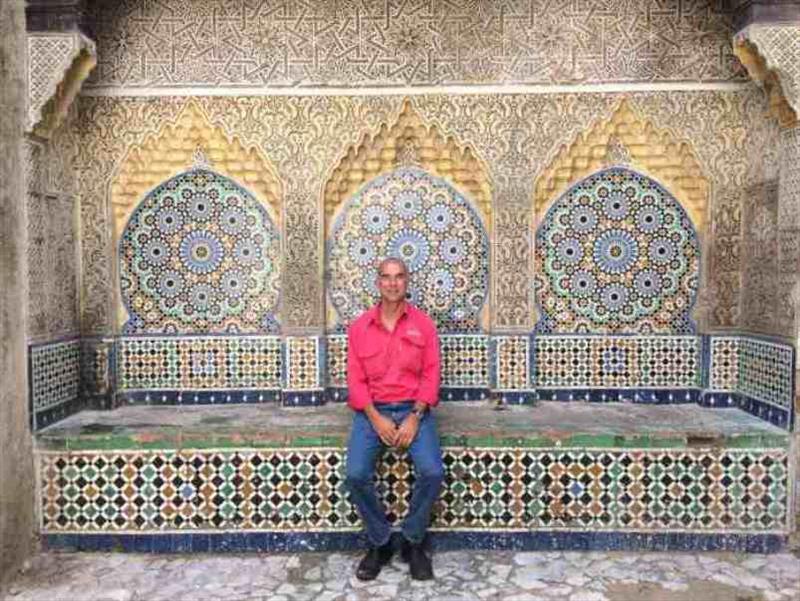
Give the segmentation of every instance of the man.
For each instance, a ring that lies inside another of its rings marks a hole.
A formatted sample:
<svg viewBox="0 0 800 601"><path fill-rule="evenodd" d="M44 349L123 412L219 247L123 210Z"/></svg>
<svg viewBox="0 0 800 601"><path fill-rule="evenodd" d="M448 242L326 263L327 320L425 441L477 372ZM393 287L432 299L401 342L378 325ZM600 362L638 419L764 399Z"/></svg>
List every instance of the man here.
<svg viewBox="0 0 800 601"><path fill-rule="evenodd" d="M438 401L440 359L438 338L435 325L424 312L406 302L409 274L405 263L401 259L389 258L380 263L376 281L380 296L379 304L363 313L349 328L347 376L349 393L348 403L355 412L347 453L346 482L350 495L364 522L370 549L358 565L356 576L361 580L373 580L390 560L395 550L393 535L382 505L376 496L373 481L376 459L385 447L408 450L414 465L416 479L408 514L402 525L401 554L409 562L412 579L425 580L433 578L432 563L422 548L433 504L438 496L443 478L443 466L435 420L430 410Z"/></svg>

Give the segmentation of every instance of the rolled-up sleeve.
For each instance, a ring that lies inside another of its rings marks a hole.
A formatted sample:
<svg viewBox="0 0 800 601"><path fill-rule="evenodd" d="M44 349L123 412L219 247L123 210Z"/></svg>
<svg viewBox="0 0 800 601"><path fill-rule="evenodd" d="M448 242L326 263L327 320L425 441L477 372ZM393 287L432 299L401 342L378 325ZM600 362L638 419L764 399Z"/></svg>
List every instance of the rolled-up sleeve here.
<svg viewBox="0 0 800 601"><path fill-rule="evenodd" d="M351 327L348 331L347 374L348 396L348 405L354 410L361 411L372 402L365 371L356 351L357 345L361 340L355 328Z"/></svg>
<svg viewBox="0 0 800 601"><path fill-rule="evenodd" d="M438 404L439 397L440 377L440 351L438 334L434 325L432 325L428 333L423 355L423 363L419 387L414 399L425 403L432 407Z"/></svg>

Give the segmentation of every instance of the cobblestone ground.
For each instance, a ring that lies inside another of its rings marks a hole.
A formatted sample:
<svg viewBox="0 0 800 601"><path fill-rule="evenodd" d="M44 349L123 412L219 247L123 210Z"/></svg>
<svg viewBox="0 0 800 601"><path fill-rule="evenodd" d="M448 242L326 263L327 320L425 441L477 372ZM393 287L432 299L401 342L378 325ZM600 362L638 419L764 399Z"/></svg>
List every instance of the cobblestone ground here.
<svg viewBox="0 0 800 601"><path fill-rule="evenodd" d="M240 555L40 554L0 595L3 601L151 601L253 600L290 601L308 600L377 601L393 599L415 600L600 601L800 601L800 559L792 554L762 555L649 553L511 552L447 552L434 555L435 581L418 583L409 579L406 566L395 559L373 583L361 583L352 576L359 557L356 553Z"/></svg>

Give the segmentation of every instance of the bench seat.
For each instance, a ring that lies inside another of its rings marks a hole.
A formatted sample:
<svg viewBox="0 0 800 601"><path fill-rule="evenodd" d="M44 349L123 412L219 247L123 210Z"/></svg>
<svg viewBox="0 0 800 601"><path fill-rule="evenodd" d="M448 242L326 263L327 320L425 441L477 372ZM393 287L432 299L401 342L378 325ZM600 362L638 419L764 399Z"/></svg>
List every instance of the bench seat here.
<svg viewBox="0 0 800 601"><path fill-rule="evenodd" d="M694 404L642 405L624 403L540 402L533 406L497 406L487 402L441 403L437 410L447 478L432 520L432 544L440 548L591 549L711 549L766 552L782 549L789 533L789 433L738 409L705 408ZM43 540L51 548L163 551L333 549L359 546L360 523L343 487L344 454L351 410L341 404L296 408L259 404L212 406L128 406L109 411L83 411L37 433L36 448ZM388 452L378 468L377 484L392 521L400 520L407 509L414 474L402 453Z"/></svg>

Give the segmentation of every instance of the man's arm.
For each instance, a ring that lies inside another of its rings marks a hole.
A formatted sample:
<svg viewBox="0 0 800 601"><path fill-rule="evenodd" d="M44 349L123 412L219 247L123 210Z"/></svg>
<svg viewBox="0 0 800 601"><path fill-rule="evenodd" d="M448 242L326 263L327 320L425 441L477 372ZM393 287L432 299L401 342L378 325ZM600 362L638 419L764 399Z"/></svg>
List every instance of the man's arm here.
<svg viewBox="0 0 800 601"><path fill-rule="evenodd" d="M440 348L438 334L434 325L431 325L432 330L427 340L423 352L423 362L419 388L415 397L415 401L424 405L419 408L432 407L438 404L440 383Z"/></svg>
<svg viewBox="0 0 800 601"><path fill-rule="evenodd" d="M438 396L440 380L440 355L438 335L433 325L431 335L426 342L423 352L423 363L420 384L415 397L414 409L405 419L398 430L397 439L397 446L404 448L410 446L416 436L422 414L438 403Z"/></svg>

